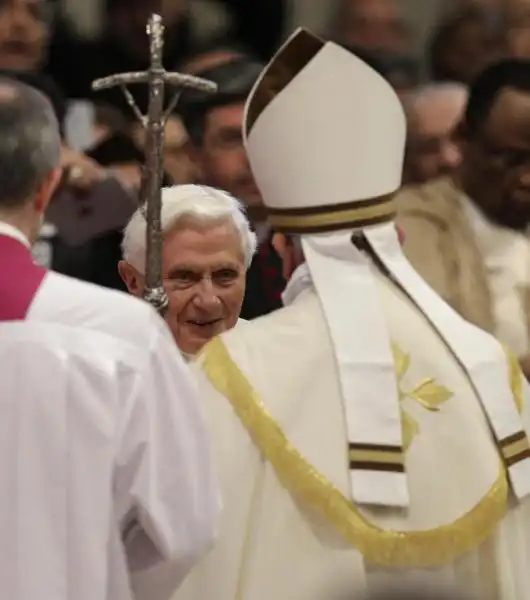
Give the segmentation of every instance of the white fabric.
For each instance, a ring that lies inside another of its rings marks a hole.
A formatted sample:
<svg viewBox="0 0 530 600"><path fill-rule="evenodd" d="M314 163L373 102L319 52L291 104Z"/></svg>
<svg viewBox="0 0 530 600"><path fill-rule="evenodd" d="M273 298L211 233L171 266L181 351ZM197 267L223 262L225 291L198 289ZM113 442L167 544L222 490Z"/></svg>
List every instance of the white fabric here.
<svg viewBox="0 0 530 600"><path fill-rule="evenodd" d="M3 235L11 237L19 241L28 248L30 248L30 244L26 236L19 230L13 226L7 223L0 221L0 235Z"/></svg>
<svg viewBox="0 0 530 600"><path fill-rule="evenodd" d="M349 443L403 447L403 439L398 390L396 385L395 370L387 324L383 315L377 284L373 276L370 261L351 243L351 232L343 231L337 233L301 237L303 252L323 310L333 344L344 405ZM350 473L352 498L358 503L402 507L408 507L409 497L405 473L351 468Z"/></svg>
<svg viewBox="0 0 530 600"><path fill-rule="evenodd" d="M495 338L483 338L480 330L468 323L437 295L418 274L404 257L394 224L390 223L385 225L366 229L365 234L373 249L385 267L423 314L427 321L447 344L451 351L473 383L490 423L493 432L499 443L504 440L523 431L528 436L529 428L524 426L514 403L508 403L503 400L510 395L510 386L506 374L506 367L503 363L504 352ZM526 457L507 468L513 492L520 499L530 494L530 458Z"/></svg>
<svg viewBox="0 0 530 600"><path fill-rule="evenodd" d="M317 54L272 101L260 115L249 132L244 119L245 146L255 180L268 207L277 209L340 204L377 197L394 191L400 187L406 132L406 121L402 106L395 92L386 80L349 51L331 42L325 44ZM298 29L280 49L270 64L281 62L282 53L299 36L308 34ZM250 94L246 106L246 116L253 103L253 97L267 71L267 67Z"/></svg>
<svg viewBox="0 0 530 600"><path fill-rule="evenodd" d="M530 240L522 233L498 226L489 221L464 194L462 198L464 210L476 236L476 241L487 271L489 285L492 296L497 337L511 348L519 357L527 355L530 351L530 343L527 326L527 320L518 290L522 287L530 289Z"/></svg>
<svg viewBox="0 0 530 600"><path fill-rule="evenodd" d="M353 597L380 584L416 581L460 586L486 600L529 600L530 501L512 502L509 513L489 540L450 564L436 568L401 569L381 568L369 563L330 526L282 487L269 463L265 462L227 400L198 372L214 437L215 453L221 478L224 503L219 539L214 549L187 578L173 600L263 600L264 596L280 600L321 600L325 598ZM448 388L454 395L436 411L429 411L409 396L402 401L402 409L419 424L407 454L411 503L409 511L364 509L363 513L370 522L385 529L424 530L451 523L475 506L491 487L499 474L499 455L476 392L450 351L417 309L391 285L375 273L392 340L410 355L410 368L400 384L403 390L412 390L427 377ZM349 475L344 453L347 442L346 427L332 344L317 295L299 285L300 296L290 306L224 335L223 340L233 358L292 443L312 465L348 497ZM476 329L476 342L490 344L492 338ZM501 402L513 403L512 394L501 397ZM530 425L528 404L524 416L526 426Z"/></svg>
<svg viewBox="0 0 530 600"><path fill-rule="evenodd" d="M23 323L0 323L0 535L0 576L2 596L11 600L160 600L168 597L212 541L219 509L219 498L212 467L209 441L198 401L197 390L165 325L147 303L49 272L41 286Z"/></svg>
<svg viewBox="0 0 530 600"><path fill-rule="evenodd" d="M251 128L244 126L245 143L254 176L267 206L276 209L323 207L360 202L392 193L400 186L406 130L406 121L402 106L395 92L385 79L360 59L336 44L322 42L322 47L259 115ZM306 259L320 299L334 345L350 439L354 449L360 445L402 448L403 444L397 391L395 385L391 350L385 323L380 317L379 302L367 261L351 243L350 233L346 231L324 235L303 235L302 240ZM351 476L352 492L356 501L365 504L407 507L409 500L405 473L362 468L353 465ZM282 55L289 47L312 35L298 29L280 49L255 85L247 101L245 122L254 109L253 96L260 97L260 88L270 69L282 61ZM355 337L345 334L355 322L359 331Z"/></svg>

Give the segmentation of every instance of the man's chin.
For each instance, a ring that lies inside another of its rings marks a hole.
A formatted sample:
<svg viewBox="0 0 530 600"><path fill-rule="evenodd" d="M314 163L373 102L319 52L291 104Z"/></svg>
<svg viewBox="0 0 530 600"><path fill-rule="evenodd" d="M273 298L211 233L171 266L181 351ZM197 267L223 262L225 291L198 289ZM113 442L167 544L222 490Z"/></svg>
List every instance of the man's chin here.
<svg viewBox="0 0 530 600"><path fill-rule="evenodd" d="M196 355L210 340L227 330L224 318L209 325L200 325L190 322L183 325L176 340L179 348L182 352L188 355Z"/></svg>

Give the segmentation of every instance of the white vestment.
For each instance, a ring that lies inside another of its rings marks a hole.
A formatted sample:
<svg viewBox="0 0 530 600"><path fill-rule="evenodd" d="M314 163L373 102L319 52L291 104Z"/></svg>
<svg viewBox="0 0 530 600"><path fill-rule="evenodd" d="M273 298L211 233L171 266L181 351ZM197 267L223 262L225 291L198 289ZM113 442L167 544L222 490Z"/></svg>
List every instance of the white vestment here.
<svg viewBox="0 0 530 600"><path fill-rule="evenodd" d="M407 452L406 467L411 500L409 509L359 508L351 503L345 418L332 347L318 298L311 287L303 286L292 305L225 334L206 348L197 370L213 435L224 503L219 540L211 553L192 571L172 600L264 600L320 600L354 596L355 592L370 591L380 584L417 583L456 585L478 593L484 600L530 600L530 500L518 503L510 496L505 471L476 391L455 358L423 315L392 285L376 272L385 314L393 342ZM510 377L514 394L504 401L518 403L528 429L530 416L522 398L528 391L515 362L506 361L506 378ZM490 336L461 321L467 335L475 336L477 345L492 345ZM271 454L281 467L283 477L263 456ZM261 436L267 446L267 453L260 452L253 440ZM252 437L242 425L241 416L249 421ZM288 443L281 441L282 430Z"/></svg>
<svg viewBox="0 0 530 600"><path fill-rule="evenodd" d="M498 226L487 219L470 199L462 195L463 208L475 234L477 246L483 258L493 301L493 309L496 325L495 333L496 337L511 348L520 358L530 353L530 342L527 326L527 318L522 300L522 290L530 289L530 241L526 235L520 232Z"/></svg>
<svg viewBox="0 0 530 600"><path fill-rule="evenodd" d="M35 297L24 321L0 322L0 516L0 597L12 600L155 600L168 598L214 538L220 503L207 432L195 385L165 325L152 308L141 300L48 272ZM11 234L4 226L0 233Z"/></svg>

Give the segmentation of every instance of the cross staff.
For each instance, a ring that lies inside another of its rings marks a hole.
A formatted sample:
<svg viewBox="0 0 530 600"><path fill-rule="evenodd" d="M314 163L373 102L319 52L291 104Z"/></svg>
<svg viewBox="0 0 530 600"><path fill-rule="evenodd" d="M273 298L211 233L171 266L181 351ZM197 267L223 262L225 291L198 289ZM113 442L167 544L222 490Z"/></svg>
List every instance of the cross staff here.
<svg viewBox="0 0 530 600"><path fill-rule="evenodd" d="M120 86L128 103L146 130L145 163L143 167L139 201L147 224L146 233L146 266L144 298L155 307L158 312L163 315L168 307L168 299L163 286L162 263L161 196L163 174L163 154L165 125L177 103L183 88L190 88L209 93L216 93L217 85L210 81L189 75L173 72L167 72L162 65L164 27L161 16L154 14L149 18L146 30L150 44L150 66L147 71L116 74L92 82L92 89L97 91ZM148 83L149 99L147 116L142 114L128 89L127 84ZM166 109L164 109L164 95L166 84L177 88Z"/></svg>

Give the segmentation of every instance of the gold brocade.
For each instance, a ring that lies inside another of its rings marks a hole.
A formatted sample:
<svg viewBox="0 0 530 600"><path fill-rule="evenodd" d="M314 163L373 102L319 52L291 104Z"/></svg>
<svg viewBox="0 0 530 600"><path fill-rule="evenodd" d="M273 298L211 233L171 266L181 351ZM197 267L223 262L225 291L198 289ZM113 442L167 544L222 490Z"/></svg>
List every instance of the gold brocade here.
<svg viewBox="0 0 530 600"><path fill-rule="evenodd" d="M234 410L257 446L273 467L281 483L289 492L320 513L370 562L381 565L421 568L446 564L453 561L462 554L475 548L488 538L507 511L509 487L505 471L502 467L497 481L476 506L452 523L424 531L405 531L383 530L368 522L354 505L292 446L279 426L266 410L254 389L232 359L221 339L215 339L207 345L202 354L202 368L215 389L229 400ZM519 368L509 354L510 376L513 394L520 410L522 406L522 393Z"/></svg>

